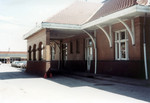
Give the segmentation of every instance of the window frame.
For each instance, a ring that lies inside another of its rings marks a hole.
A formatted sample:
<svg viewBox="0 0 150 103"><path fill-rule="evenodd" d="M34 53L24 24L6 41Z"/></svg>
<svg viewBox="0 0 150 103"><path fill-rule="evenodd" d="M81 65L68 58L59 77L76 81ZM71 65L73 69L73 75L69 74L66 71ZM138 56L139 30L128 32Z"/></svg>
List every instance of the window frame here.
<svg viewBox="0 0 150 103"><path fill-rule="evenodd" d="M128 46L128 34L126 29L121 30L117 31L115 33L115 60L129 60ZM123 50L121 48L121 43L125 43L125 51L124 49L125 54L125 58L122 57L122 52ZM121 39L121 33L124 32L125 32L125 39Z"/></svg>

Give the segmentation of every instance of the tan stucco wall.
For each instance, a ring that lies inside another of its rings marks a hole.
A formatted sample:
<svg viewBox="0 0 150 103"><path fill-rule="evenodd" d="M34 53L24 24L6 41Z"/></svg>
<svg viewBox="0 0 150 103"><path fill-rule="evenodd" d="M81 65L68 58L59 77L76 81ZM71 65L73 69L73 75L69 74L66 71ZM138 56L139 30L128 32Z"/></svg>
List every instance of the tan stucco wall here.
<svg viewBox="0 0 150 103"><path fill-rule="evenodd" d="M43 54L43 58L45 61L46 57L46 48L45 50L46 46L46 29L44 29L40 31L27 39L27 44L28 50L30 45L32 47L31 50L33 50L33 49L33 45L36 44L36 50L39 46L39 43L42 42L44 47ZM38 59L38 52L36 52L36 59ZM31 58L33 61L33 51L32 54Z"/></svg>

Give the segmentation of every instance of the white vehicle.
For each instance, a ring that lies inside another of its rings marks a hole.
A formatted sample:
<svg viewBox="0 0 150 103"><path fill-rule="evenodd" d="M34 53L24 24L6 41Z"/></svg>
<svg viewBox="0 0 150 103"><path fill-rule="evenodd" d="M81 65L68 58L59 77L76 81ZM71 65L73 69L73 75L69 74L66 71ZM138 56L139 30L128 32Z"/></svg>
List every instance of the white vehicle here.
<svg viewBox="0 0 150 103"><path fill-rule="evenodd" d="M24 68L24 65L26 65L27 61L19 61L18 63L17 61L16 67L23 68Z"/></svg>
<svg viewBox="0 0 150 103"><path fill-rule="evenodd" d="M11 64L12 67L16 67L18 62L20 61L13 61Z"/></svg>
<svg viewBox="0 0 150 103"><path fill-rule="evenodd" d="M0 62L0 66L2 64L1 60Z"/></svg>

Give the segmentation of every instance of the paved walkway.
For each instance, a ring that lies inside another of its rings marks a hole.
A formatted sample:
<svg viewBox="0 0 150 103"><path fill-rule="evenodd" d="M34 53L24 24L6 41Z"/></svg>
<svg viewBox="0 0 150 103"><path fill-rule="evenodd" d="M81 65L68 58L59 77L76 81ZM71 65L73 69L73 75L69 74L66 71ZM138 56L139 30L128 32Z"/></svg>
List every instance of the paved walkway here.
<svg viewBox="0 0 150 103"><path fill-rule="evenodd" d="M138 86L132 85L128 85L121 83L113 82L108 80L104 80L104 76L100 81L99 79L87 78L79 76L74 77L76 78L71 77L67 77L62 75L57 75L52 78L45 79L37 76L35 75L30 75L26 73L25 73L23 69L15 68L14 68L9 65L0 65L0 103L149 103L150 101L150 88L148 87Z"/></svg>
<svg viewBox="0 0 150 103"><path fill-rule="evenodd" d="M100 74L94 75L96 74L86 73L76 72L71 74L74 75L85 77L93 78L101 80L105 80L114 82L119 83L127 84L130 85L141 86L150 87L150 80L138 79L129 78L125 77L113 76Z"/></svg>

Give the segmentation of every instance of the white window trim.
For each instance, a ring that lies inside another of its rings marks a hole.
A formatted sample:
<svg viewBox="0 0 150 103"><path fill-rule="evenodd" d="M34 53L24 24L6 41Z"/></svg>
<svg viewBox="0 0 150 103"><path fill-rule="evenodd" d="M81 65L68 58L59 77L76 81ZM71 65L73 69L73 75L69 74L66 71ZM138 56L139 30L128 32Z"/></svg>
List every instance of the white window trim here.
<svg viewBox="0 0 150 103"><path fill-rule="evenodd" d="M52 60L55 60L55 49L53 45L51 49L52 49Z"/></svg>
<svg viewBox="0 0 150 103"><path fill-rule="evenodd" d="M115 60L129 60L129 53L128 53L128 34L127 34L127 30L126 29L118 31L115 32ZM123 58L121 57L121 48L120 47L121 47L121 44L122 42L125 42L125 55L126 55L126 58ZM120 34L121 32L125 32L125 37L126 39L123 40L120 40ZM119 34L119 40L117 40L117 32ZM117 48L117 43L119 44L119 51L118 51L118 48ZM119 57L118 54L119 54ZM118 52L119 52L119 53Z"/></svg>
<svg viewBox="0 0 150 103"><path fill-rule="evenodd" d="M92 47L92 59L90 60L93 60L93 41L91 45L89 45L89 40L92 38L86 38L85 41L85 59L86 61L88 57L87 56L87 51L88 47ZM93 39L96 40L96 39L97 38Z"/></svg>

